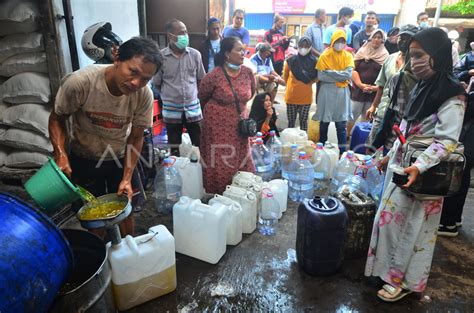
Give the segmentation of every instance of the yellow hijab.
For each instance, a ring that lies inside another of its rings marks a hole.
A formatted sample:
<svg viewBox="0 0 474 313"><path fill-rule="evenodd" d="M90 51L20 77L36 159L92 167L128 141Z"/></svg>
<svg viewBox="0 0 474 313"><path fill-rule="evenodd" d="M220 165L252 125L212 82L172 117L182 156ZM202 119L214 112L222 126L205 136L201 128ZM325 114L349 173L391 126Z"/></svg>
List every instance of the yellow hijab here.
<svg viewBox="0 0 474 313"><path fill-rule="evenodd" d="M320 71L329 70L333 70L340 71L344 70L348 67L355 68L354 60L352 54L345 50L337 51L333 48L334 44L338 39L343 38L346 40L346 35L345 31L341 29L336 29L332 35L331 40L330 46L322 53L316 65L316 69ZM335 83L337 87L344 88L349 85L349 80L344 82L337 82Z"/></svg>

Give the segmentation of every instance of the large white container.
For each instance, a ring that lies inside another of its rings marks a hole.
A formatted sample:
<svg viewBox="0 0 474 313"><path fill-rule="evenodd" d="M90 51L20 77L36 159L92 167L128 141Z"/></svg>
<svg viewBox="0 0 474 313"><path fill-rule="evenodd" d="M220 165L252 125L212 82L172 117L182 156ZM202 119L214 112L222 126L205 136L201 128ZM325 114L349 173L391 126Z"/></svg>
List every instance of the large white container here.
<svg viewBox="0 0 474 313"><path fill-rule="evenodd" d="M299 128L287 128L281 132L280 133L280 139L283 144L289 143L288 144L305 142L308 140L308 136L306 132L307 131L302 130Z"/></svg>
<svg viewBox="0 0 474 313"><path fill-rule="evenodd" d="M192 145L192 143L190 137L188 133L183 133L182 136L182 142L179 147L180 156L183 157L191 158L192 154L193 155L197 156L198 159L200 159L200 151L198 147Z"/></svg>
<svg viewBox="0 0 474 313"><path fill-rule="evenodd" d="M226 221L225 223L226 208L220 205L212 206L202 204L200 200L192 199L188 197L181 197L179 201L173 206L173 228L176 245L176 252L184 254L215 265L226 252Z"/></svg>
<svg viewBox="0 0 474 313"><path fill-rule="evenodd" d="M235 186L227 186L225 192L224 190L223 196L227 197L235 201L241 205L242 209L242 232L246 234L250 234L256 229L257 217L257 198L254 193L243 188Z"/></svg>
<svg viewBox="0 0 474 313"><path fill-rule="evenodd" d="M282 213L286 211L287 210L288 188L288 181L283 179L275 179L264 184L263 192L265 192L265 188L268 188L273 194L274 198L278 201L280 209L280 213L278 218L282 218Z"/></svg>
<svg viewBox="0 0 474 313"><path fill-rule="evenodd" d="M140 236L134 238L128 234L119 244L115 245L108 244L108 260L112 270L112 283L115 300L117 307L120 311L126 310L145 302L176 290L175 242L173 237L164 225L159 225L150 228L148 234Z"/></svg>
<svg viewBox="0 0 474 313"><path fill-rule="evenodd" d="M204 195L202 168L202 166L193 155L192 161L186 157L172 157L176 160L173 166L179 173L182 179L182 186L181 195L189 197L193 199L201 199Z"/></svg>
<svg viewBox="0 0 474 313"><path fill-rule="evenodd" d="M334 144L328 141L324 144L324 149L329 156L330 157L331 165L330 174L330 178L332 178L334 174L334 171L336 167L339 160L339 154L340 152L338 147L337 144Z"/></svg>
<svg viewBox="0 0 474 313"><path fill-rule="evenodd" d="M234 176L232 181L232 185L243 188L254 193L257 199L257 212L261 208L262 196L263 181L262 177L261 177L250 172L238 171Z"/></svg>
<svg viewBox="0 0 474 313"><path fill-rule="evenodd" d="M229 198L216 194L209 202L210 206L220 205L224 206L226 210L226 222L227 232L226 241L227 245L237 245L242 239L242 208L240 204L233 200Z"/></svg>

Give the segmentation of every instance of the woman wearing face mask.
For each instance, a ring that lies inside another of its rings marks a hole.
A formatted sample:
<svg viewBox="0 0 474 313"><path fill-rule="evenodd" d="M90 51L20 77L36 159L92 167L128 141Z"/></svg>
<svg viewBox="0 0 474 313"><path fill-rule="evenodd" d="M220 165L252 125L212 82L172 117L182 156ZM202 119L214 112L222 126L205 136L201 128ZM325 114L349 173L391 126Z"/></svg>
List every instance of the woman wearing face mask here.
<svg viewBox="0 0 474 313"><path fill-rule="evenodd" d="M275 108L272 105L271 95L268 93L260 93L255 96L252 104L251 109L249 116L251 118L257 122L257 130L262 132L265 143L269 139L268 135L271 130L275 131L276 135L279 136L278 130L276 126L277 117Z"/></svg>
<svg viewBox="0 0 474 313"><path fill-rule="evenodd" d="M244 49L240 40L235 37L226 37L221 42L220 52L216 54L215 59L216 68L205 76L201 82L198 95L202 105L204 118L202 126L205 131L202 132L200 149L203 165L203 172L204 186L207 192L222 194L227 185L231 183L232 178L237 171L256 172L250 154L249 140L239 136L238 127L239 116L237 112L235 99L232 90L234 89L238 97L242 117L248 117L248 111L245 104L251 99L255 92L255 79L251 69L242 65L244 61ZM232 88L226 78L228 74Z"/></svg>
<svg viewBox="0 0 474 313"><path fill-rule="evenodd" d="M369 37L368 41L360 48L354 58L355 64L355 68L352 74L353 85L351 94L352 106L352 120L348 126L348 133L350 134L353 125L361 115L363 120L365 120L365 113L371 105L375 97L378 87L374 85L376 79L381 69L384 62L389 55L383 44L385 37L383 30L377 28Z"/></svg>
<svg viewBox="0 0 474 313"><path fill-rule="evenodd" d="M438 28L430 28L415 34L409 48L410 61L413 74L419 79L413 90L400 127L408 141L412 135L432 137L434 141L416 160L412 165L403 170L408 176L408 182L402 186L394 184L391 179L393 175L390 169L392 165L402 166L403 146L398 139L388 154L389 162L385 189L374 222L374 226L365 271L366 276L377 276L387 283L377 294L383 301L394 302L413 292L424 292L429 275L443 200L443 197L421 200L408 193L406 189L416 181L419 175L448 157L455 148L460 134L464 112L464 102L461 96L464 92L459 82L452 75L451 43L446 34Z"/></svg>
<svg viewBox="0 0 474 313"><path fill-rule="evenodd" d="M290 128L294 128L297 116L299 115L300 128L306 131L308 128L308 116L313 97L312 86L317 77L316 63L316 59L311 53L311 42L309 37L303 36L298 43L298 55L289 58L285 63L283 73L283 78L286 82L285 99L285 103L287 104L288 126Z"/></svg>
<svg viewBox="0 0 474 313"><path fill-rule="evenodd" d="M387 51L391 54L396 52L399 51L397 44L398 35L400 31L400 28L398 27L394 27L387 32L387 39L384 44Z"/></svg>
<svg viewBox="0 0 474 313"><path fill-rule="evenodd" d="M346 145L346 123L351 117L349 84L352 76L352 72L355 66L352 54L344 50L346 39L346 33L342 30L338 29L332 35L330 47L323 52L317 63L316 68L318 71L319 89L316 102L317 103L316 114L313 115L313 120L320 120L320 142L327 142L328 127L330 122L335 122L339 147L341 153L345 151Z"/></svg>
<svg viewBox="0 0 474 313"><path fill-rule="evenodd" d="M393 76L404 67L409 44L412 36L418 32L418 27L413 25L408 24L402 26L398 38L397 45L400 51L392 54L388 56L383 64L375 83L378 88L371 106L366 112L366 117L372 121L372 128L367 141L367 142L371 146L378 131L385 114L387 106L390 102L389 92L390 82Z"/></svg>

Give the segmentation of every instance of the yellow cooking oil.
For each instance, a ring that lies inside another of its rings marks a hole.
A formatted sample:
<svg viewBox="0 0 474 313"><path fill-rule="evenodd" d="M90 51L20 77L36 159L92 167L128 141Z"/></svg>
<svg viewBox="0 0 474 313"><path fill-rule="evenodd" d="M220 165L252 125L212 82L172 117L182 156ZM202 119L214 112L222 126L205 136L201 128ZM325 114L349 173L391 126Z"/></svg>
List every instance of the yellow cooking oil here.
<svg viewBox="0 0 474 313"><path fill-rule="evenodd" d="M162 271L134 282L121 285L117 285L112 282L113 291L117 306L120 311L126 310L133 307L171 292L175 290L177 285L176 276L176 266L174 263L172 266Z"/></svg>
<svg viewBox="0 0 474 313"><path fill-rule="evenodd" d="M79 218L82 220L92 220L108 218L114 217L122 212L127 203L122 201L100 202L96 201L89 204L89 207L82 210L79 214Z"/></svg>
<svg viewBox="0 0 474 313"><path fill-rule="evenodd" d="M80 186L77 186L78 190L78 192L83 201L87 202L88 203L93 202L97 202L97 198L94 195L84 188Z"/></svg>

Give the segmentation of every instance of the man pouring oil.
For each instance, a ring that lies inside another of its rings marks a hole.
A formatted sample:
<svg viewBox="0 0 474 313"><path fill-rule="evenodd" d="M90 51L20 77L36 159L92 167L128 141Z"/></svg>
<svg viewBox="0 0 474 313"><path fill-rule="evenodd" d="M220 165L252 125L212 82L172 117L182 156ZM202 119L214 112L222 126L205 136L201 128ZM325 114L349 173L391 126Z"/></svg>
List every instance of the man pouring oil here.
<svg viewBox="0 0 474 313"><path fill-rule="evenodd" d="M149 39L134 37L121 45L113 56L114 60L113 65L90 65L68 75L62 80L49 121L49 132L54 151L54 159L62 171L76 183L97 196L115 192L119 195L126 194L131 200L132 194L132 174L139 158L143 143L143 133L152 123L153 94L146 84L162 66L162 56L156 43ZM121 225L122 235L133 234L134 226L133 216L129 216ZM70 123L69 133L66 126L68 119Z"/></svg>

